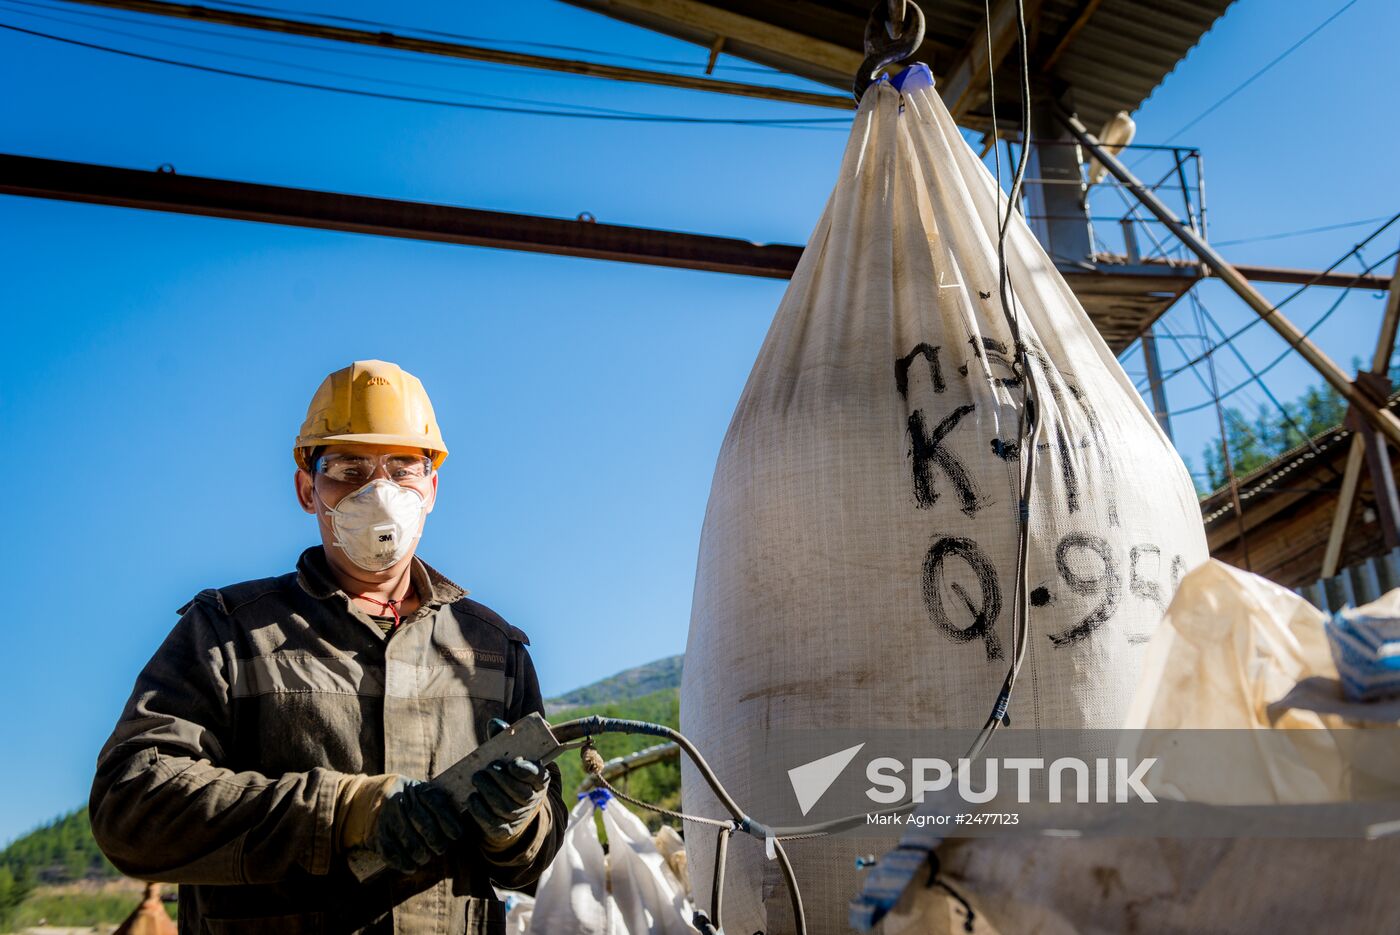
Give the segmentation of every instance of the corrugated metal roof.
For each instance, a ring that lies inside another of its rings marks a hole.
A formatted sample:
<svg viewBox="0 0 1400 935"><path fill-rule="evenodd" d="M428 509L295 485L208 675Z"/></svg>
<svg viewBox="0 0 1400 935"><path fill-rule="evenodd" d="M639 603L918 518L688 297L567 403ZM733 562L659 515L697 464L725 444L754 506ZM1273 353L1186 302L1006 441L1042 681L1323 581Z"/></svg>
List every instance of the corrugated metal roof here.
<svg viewBox="0 0 1400 935"><path fill-rule="evenodd" d="M1120 110L1135 111L1227 9L1233 0L1042 0L1031 18L1032 69L1036 70L1063 45L1047 75L1054 84L1070 87L1076 111L1092 130ZM846 90L850 87L862 51L864 26L872 0L565 0L569 3L709 47L723 37L725 52ZM930 64L936 75L946 74L969 46L985 17L984 0L926 0L927 36L917 58ZM1007 61L997 71L998 92L1011 104L1017 87L1014 61ZM985 101L963 122L976 126Z"/></svg>

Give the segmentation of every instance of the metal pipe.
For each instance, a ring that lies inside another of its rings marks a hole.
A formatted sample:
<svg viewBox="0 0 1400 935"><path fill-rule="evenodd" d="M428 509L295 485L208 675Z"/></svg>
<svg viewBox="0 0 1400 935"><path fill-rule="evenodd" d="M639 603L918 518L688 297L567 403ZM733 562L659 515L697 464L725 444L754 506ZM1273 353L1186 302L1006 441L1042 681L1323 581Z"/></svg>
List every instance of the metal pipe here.
<svg viewBox="0 0 1400 935"><path fill-rule="evenodd" d="M1400 420L1357 387L1344 371L1250 284L1244 276L1192 230L1186 226L1115 157L1109 153L1075 116L1058 106L1055 111L1060 120L1103 165L1189 249L1211 268L1214 275L1222 280L1240 297L1372 424L1391 441L1400 446Z"/></svg>
<svg viewBox="0 0 1400 935"><path fill-rule="evenodd" d="M1168 439L1174 441L1170 423L1169 412L1161 370L1160 358L1153 329L1150 325L1140 338L1147 370L1153 413Z"/></svg>
<svg viewBox="0 0 1400 935"><path fill-rule="evenodd" d="M450 42L292 19L238 12L221 8L147 0L68 0L73 3L327 40L420 53L624 81L713 92L851 111L853 104L848 96L811 92L692 76L520 53Z"/></svg>

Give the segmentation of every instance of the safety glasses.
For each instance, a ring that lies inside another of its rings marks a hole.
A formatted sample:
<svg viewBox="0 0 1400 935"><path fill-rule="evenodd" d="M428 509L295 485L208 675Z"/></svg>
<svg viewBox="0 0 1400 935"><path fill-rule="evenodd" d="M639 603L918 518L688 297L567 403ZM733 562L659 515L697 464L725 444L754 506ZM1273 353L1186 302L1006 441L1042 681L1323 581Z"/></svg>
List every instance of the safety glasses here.
<svg viewBox="0 0 1400 935"><path fill-rule="evenodd" d="M363 485L381 474L388 479L400 484L412 484L427 479L433 472L431 459L420 455L388 454L377 456L332 453L320 456L314 465L315 473L340 483Z"/></svg>

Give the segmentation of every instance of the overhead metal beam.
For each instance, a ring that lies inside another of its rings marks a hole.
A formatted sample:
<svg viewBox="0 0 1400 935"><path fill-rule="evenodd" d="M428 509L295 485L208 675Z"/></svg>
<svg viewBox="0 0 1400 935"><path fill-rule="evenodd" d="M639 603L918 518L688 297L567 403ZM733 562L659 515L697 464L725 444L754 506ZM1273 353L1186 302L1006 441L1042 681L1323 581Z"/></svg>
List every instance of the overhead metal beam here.
<svg viewBox="0 0 1400 935"><path fill-rule="evenodd" d="M605 224L229 181L0 154L0 193L379 235L776 278L789 278L802 252L801 246L756 244L742 240Z"/></svg>
<svg viewBox="0 0 1400 935"><path fill-rule="evenodd" d="M0 194L6 194L415 239L539 252L775 278L790 278L802 253L802 244L758 244L740 239L537 216L198 177L167 172L128 169L23 156L0 154ZM1143 277L1144 289L1169 289L1175 279ZM1090 288L1105 278L1101 273L1084 273L1079 288ZM1065 273L1072 283L1078 281L1074 273Z"/></svg>
<svg viewBox="0 0 1400 935"><path fill-rule="evenodd" d="M939 81L939 92L955 121L961 121L971 108L980 102L987 89L989 71L1000 64L1017 42L1017 0L998 0L992 7L991 17L981 23L959 57ZM1022 0L1027 22L1034 18L1040 6L1040 0ZM990 33L991 63L988 62L988 39Z"/></svg>
<svg viewBox="0 0 1400 935"><path fill-rule="evenodd" d="M1371 291L1386 291L1389 287L1393 277L1372 273L1353 273L1341 271L1321 272L1294 268L1274 267L1246 264L1238 264L1233 268L1250 281L1286 284L1311 285L1338 288L1354 288ZM1158 258L1137 260L1141 265L1183 268L1181 261ZM1214 276L1208 267L1203 275ZM1192 268L1199 268L1197 264L1188 264Z"/></svg>
<svg viewBox="0 0 1400 935"><path fill-rule="evenodd" d="M464 44L326 24L160 0L66 0L72 3L299 36L403 51L626 81L850 111L854 103L849 95L837 95L728 81L700 76L678 74L527 54Z"/></svg>
<svg viewBox="0 0 1400 935"><path fill-rule="evenodd" d="M1383 291L1388 288L1392 280L1390 276L1341 272L1320 272L1307 270L1251 265L1238 265L1233 268L1247 279L1256 282L1308 285ZM1207 270L1206 275L1221 278L1214 270Z"/></svg>
<svg viewBox="0 0 1400 935"><path fill-rule="evenodd" d="M1242 299L1390 442L1400 445L1400 419L1362 389L1328 356L1248 282L1246 278L1185 224L1114 156L1106 150L1075 116L1061 109L1059 114L1064 125L1111 173L1189 249Z"/></svg>

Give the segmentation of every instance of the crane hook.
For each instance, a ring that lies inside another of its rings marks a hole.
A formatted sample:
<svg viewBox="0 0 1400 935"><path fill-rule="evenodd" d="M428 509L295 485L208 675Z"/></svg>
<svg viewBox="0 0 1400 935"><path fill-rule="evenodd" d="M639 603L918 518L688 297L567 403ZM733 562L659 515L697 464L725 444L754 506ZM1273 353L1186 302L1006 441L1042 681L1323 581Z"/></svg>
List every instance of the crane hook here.
<svg viewBox="0 0 1400 935"><path fill-rule="evenodd" d="M857 106L867 89L885 69L912 56L922 44L925 33L925 18L922 10L914 0L879 0L873 8L864 33L864 45L866 56L855 79L853 91ZM897 23L890 17L904 7L903 21Z"/></svg>

